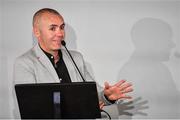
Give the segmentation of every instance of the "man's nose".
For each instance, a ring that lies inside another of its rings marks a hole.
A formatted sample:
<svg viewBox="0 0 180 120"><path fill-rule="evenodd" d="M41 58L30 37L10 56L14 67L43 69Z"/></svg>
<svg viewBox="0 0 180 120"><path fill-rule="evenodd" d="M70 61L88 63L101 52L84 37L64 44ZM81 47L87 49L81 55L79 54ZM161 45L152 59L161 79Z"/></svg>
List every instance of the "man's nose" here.
<svg viewBox="0 0 180 120"><path fill-rule="evenodd" d="M64 36L64 30L63 29L59 29L57 32L57 36Z"/></svg>

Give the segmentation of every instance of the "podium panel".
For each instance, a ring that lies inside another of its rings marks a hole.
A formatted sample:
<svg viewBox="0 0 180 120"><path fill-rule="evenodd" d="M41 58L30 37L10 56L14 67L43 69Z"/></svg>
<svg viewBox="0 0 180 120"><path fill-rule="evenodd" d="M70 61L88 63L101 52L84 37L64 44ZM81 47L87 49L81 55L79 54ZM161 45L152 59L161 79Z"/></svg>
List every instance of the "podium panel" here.
<svg viewBox="0 0 180 120"><path fill-rule="evenodd" d="M51 119L55 119L60 118L65 119L90 119L101 118L101 114L100 113L98 96L97 92L96 83L94 82L75 82L73 83L49 83L27 84L19 84L15 85L15 89L18 103L21 117L23 119L34 119L32 118L39 119L37 118L44 119L44 118Z"/></svg>

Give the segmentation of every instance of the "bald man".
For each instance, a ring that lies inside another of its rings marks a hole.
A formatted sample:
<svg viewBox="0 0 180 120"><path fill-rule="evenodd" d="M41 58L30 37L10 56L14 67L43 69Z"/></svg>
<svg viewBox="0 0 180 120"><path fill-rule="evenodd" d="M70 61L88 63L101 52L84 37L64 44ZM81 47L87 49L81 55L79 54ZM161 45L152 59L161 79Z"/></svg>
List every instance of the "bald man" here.
<svg viewBox="0 0 180 120"><path fill-rule="evenodd" d="M83 81L77 72L68 55L66 51L62 49L61 41L63 41L65 36L65 23L63 18L56 10L48 8L43 8L38 11L34 14L33 21L33 32L38 42L34 47L16 59L14 67L14 84L31 83L62 83L79 82ZM120 80L119 82L114 85L109 85L106 81L103 89L97 84L98 93L100 102L100 109L105 105L113 104L116 100L123 99L130 99L131 97L126 94L132 91L132 84L128 83L124 80ZM86 81L92 81L93 79L86 68L83 57L79 52L75 51L70 51L70 52L76 63L79 69Z"/></svg>

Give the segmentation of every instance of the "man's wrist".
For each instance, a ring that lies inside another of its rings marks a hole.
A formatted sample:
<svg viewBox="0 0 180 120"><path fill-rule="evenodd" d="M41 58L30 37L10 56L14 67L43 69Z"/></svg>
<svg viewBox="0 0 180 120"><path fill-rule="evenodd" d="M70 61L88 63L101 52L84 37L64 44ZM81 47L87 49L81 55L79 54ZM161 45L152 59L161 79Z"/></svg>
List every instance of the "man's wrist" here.
<svg viewBox="0 0 180 120"><path fill-rule="evenodd" d="M112 104L113 104L117 101L115 100L109 100L107 96L105 95L104 94L105 99Z"/></svg>

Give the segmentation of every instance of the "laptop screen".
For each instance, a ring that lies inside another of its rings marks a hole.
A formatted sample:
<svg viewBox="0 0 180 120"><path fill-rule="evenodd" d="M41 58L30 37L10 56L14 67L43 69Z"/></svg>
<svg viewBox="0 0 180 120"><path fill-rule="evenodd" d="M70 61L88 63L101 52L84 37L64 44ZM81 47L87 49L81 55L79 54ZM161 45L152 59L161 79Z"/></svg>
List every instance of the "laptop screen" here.
<svg viewBox="0 0 180 120"><path fill-rule="evenodd" d="M74 82L72 83L49 83L27 84L17 84L15 85L15 89L19 107L20 113L22 119L27 118L31 118L29 119L36 118L50 118L48 119L57 118L67 118L71 119L75 118L82 119L88 119L101 118L97 91L96 84L95 82Z"/></svg>

